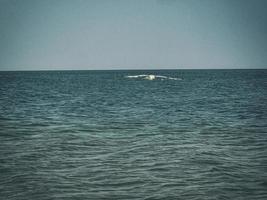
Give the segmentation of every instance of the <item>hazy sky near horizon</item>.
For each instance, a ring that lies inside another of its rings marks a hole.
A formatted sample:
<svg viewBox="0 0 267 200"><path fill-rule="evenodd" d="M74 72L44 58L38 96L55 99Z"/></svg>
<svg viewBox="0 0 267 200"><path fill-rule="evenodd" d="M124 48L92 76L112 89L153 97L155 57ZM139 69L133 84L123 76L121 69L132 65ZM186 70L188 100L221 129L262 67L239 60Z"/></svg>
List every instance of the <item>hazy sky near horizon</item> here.
<svg viewBox="0 0 267 200"><path fill-rule="evenodd" d="M39 70L62 69L137 69L191 68L267 68L267 0L261 0L119 0L11 0L0 0L0 70Z"/></svg>

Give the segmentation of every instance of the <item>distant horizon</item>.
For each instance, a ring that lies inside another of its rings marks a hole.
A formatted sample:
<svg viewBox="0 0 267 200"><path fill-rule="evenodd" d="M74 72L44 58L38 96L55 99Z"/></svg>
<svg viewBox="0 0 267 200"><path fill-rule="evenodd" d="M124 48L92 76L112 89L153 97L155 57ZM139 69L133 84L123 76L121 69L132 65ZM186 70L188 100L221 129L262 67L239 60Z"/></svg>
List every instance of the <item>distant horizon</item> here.
<svg viewBox="0 0 267 200"><path fill-rule="evenodd" d="M193 0L139 0L133 1L85 0L45 0L1 0L0 5L0 71L57 70L88 70L169 69L244 69L253 68L267 69L267 14L266 10L267 0L207 0L203 1Z"/></svg>
<svg viewBox="0 0 267 200"><path fill-rule="evenodd" d="M22 72L33 71L31 72L40 71L121 71L119 70L126 71L153 71L172 70L267 70L267 68L261 67L263 68L195 68L191 67L193 68L101 68L97 69L93 68L83 69L25 69L15 70L17 69L9 70L0 70L0 72Z"/></svg>

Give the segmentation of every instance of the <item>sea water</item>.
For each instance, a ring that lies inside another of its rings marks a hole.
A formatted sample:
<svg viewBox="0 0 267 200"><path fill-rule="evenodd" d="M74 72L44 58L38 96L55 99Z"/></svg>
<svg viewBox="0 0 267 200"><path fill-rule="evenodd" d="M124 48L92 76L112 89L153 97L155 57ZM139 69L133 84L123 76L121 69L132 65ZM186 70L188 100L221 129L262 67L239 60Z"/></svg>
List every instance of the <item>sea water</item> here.
<svg viewBox="0 0 267 200"><path fill-rule="evenodd" d="M246 199L267 199L267 70L173 70L141 71L134 70L130 71L59 71L19 72L0 72L0 199L8 200L91 199ZM154 75L156 79L150 80L137 75ZM128 78L134 75L138 78Z"/></svg>

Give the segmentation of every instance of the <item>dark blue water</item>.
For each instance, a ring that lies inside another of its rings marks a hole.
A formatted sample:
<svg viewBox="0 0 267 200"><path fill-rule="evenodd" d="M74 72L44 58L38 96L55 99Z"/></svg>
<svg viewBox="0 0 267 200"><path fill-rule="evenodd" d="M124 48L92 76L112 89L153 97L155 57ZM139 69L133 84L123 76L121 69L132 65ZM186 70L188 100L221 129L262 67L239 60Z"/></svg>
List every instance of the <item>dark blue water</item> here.
<svg viewBox="0 0 267 200"><path fill-rule="evenodd" d="M75 71L19 72L0 72L0 199L32 200L55 199L192 199L267 199L267 70L179 70L163 71ZM182 78L182 80L161 79L147 80L140 78L125 78L126 75L151 74Z"/></svg>

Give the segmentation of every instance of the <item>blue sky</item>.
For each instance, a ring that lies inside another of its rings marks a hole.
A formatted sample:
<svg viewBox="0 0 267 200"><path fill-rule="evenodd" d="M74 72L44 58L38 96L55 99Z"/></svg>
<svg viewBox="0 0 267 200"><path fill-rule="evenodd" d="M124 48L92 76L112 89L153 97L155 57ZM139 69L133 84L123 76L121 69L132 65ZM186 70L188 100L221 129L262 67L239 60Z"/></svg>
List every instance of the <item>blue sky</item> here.
<svg viewBox="0 0 267 200"><path fill-rule="evenodd" d="M262 0L154 0L24 0L0 0L0 70L49 70L72 69L163 69L172 68L176 69L203 68L267 68L267 1Z"/></svg>

